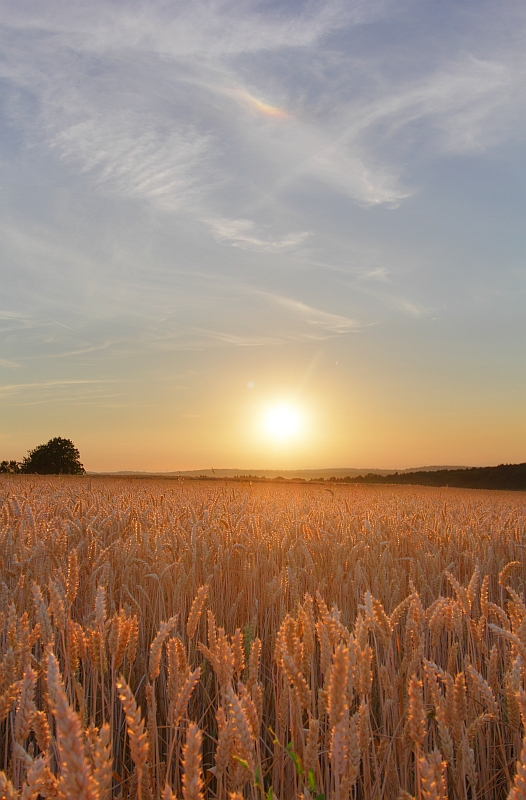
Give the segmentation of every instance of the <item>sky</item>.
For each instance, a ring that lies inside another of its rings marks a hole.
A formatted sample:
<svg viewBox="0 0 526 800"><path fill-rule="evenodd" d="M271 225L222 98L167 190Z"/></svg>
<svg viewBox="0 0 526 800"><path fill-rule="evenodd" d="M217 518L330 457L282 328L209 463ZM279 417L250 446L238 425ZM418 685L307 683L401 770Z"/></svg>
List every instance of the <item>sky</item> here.
<svg viewBox="0 0 526 800"><path fill-rule="evenodd" d="M427 465L482 465L526 461L526 226L526 5L518 0L280 0L265 2L226 0L124 0L0 0L0 458L22 458L28 450L57 435L73 439L87 470L288 469L334 467L406 468ZM279 436L266 423L277 406L297 415L290 435Z"/></svg>

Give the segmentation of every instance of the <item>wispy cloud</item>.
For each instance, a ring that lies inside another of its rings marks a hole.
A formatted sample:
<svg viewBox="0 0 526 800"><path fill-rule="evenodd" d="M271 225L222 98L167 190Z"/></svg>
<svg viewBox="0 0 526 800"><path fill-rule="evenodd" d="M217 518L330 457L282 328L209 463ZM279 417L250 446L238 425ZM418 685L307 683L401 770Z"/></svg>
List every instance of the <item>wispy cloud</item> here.
<svg viewBox="0 0 526 800"><path fill-rule="evenodd" d="M136 404L114 403L116 404L106 402L107 400L117 397L122 397L122 394L101 394L96 396L94 400L94 395L83 395L44 397L28 401L16 401L8 403L2 401L2 405L6 408L19 408L52 404L56 403L60 404L62 403L68 406L89 405L93 405L99 407L126 407L131 406L136 407Z"/></svg>
<svg viewBox="0 0 526 800"><path fill-rule="evenodd" d="M394 297L396 298L390 298L390 302L404 313L416 318L425 318L430 316L432 312L432 309L416 303L404 298Z"/></svg>
<svg viewBox="0 0 526 800"><path fill-rule="evenodd" d="M308 232L292 233L276 239L269 235L265 236L265 230L260 227L260 231L252 220L242 219L221 219L217 218L204 220L210 227L218 240L243 249L253 249L269 253L273 253L291 249L301 244L308 236Z"/></svg>
<svg viewBox="0 0 526 800"><path fill-rule="evenodd" d="M491 144L500 138L509 136L510 107L512 99L526 71L526 59L522 64L509 65L503 62L466 55L431 73L399 83L397 87L374 100L361 106L360 111L350 122L349 136L360 138L372 134L384 138L393 137L403 129L425 121L429 127L425 135L431 134L431 142L443 149L455 152L478 150ZM415 133L410 136L413 143ZM436 133L432 137L433 127Z"/></svg>
<svg viewBox="0 0 526 800"><path fill-rule="evenodd" d="M147 199L169 208L177 208L190 201L194 201L199 193L199 184L207 165L207 155L210 143L209 137L190 132L186 135L175 131L156 132L141 124L139 117L126 120L121 124L116 120L109 121L101 115L56 132L51 145L59 151L61 158L92 177L95 186L114 195L141 199Z"/></svg>
<svg viewBox="0 0 526 800"><path fill-rule="evenodd" d="M284 192L301 187L306 178L365 205L397 205L413 193L403 179L404 152L400 137L452 152L477 151L510 134L510 122L525 101L521 88L526 74L526 59L502 49L487 56L460 50L401 77L383 57L373 58L350 52L343 37L338 47L328 34L347 31L403 11L404 5L385 2L311 2L292 7L205 0L175 8L153 3L147 13L135 2L121 7L98 1L89 10L57 2L43 6L8 4L10 25L4 29L4 74L6 78L8 113L31 147L47 146L65 164L89 181L91 189L210 219L212 234L236 247L257 248L288 247L298 234L291 232L262 237L248 229L246 206L278 215ZM355 86L358 75L368 84L367 94ZM283 64L282 75L276 73L271 54ZM398 140L394 158L388 153L388 142ZM315 52L316 74L310 63Z"/></svg>
<svg viewBox="0 0 526 800"><path fill-rule="evenodd" d="M308 338L325 338L329 336L350 333L364 326L355 320L339 315L327 312L308 305L300 301L286 297L259 292L260 296L285 309L292 315L305 322L307 326L311 327L317 331L304 334Z"/></svg>
<svg viewBox="0 0 526 800"><path fill-rule="evenodd" d="M11 312L7 311L0 311L0 332L10 332L16 330L32 327L33 323L31 319L30 315L20 313L15 311Z"/></svg>
<svg viewBox="0 0 526 800"><path fill-rule="evenodd" d="M14 1L6 3L11 29L41 31L70 39L77 49L98 53L130 48L136 51L153 52L167 56L184 55L203 55L215 57L286 47L300 48L307 47L324 35L345 27L366 23L384 15L395 3L391 0L372 0L366 4L358 0L329 0L323 3L308 2L297 6L275 6L259 3L254 0L200 0L174 8L159 3L151 5L146 13L142 4L132 1L120 7L97 1L89 8L80 4L74 5L58 0L45 8L36 2L24 7Z"/></svg>
<svg viewBox="0 0 526 800"><path fill-rule="evenodd" d="M64 380L50 380L24 383L0 385L0 398L15 394L46 392L61 390L75 389L80 386L84 387L90 385L94 387L96 391L100 391L98 387L103 384L115 383L115 380L99 379L68 379Z"/></svg>
<svg viewBox="0 0 526 800"><path fill-rule="evenodd" d="M44 358L49 359L55 359L68 358L97 352L108 349L110 345L110 342L106 342L100 345L90 346L73 350L66 351L55 353L40 354L40 355L34 357L40 359Z"/></svg>

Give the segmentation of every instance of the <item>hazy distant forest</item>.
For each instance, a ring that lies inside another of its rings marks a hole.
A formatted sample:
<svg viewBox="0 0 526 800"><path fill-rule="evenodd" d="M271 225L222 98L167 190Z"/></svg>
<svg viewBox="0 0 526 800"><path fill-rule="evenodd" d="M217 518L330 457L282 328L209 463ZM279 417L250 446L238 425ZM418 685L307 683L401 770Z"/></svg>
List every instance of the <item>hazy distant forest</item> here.
<svg viewBox="0 0 526 800"><path fill-rule="evenodd" d="M358 483L363 482L381 484L407 484L439 487L446 486L464 488L526 490L526 463L519 464L505 464L493 467L469 468L456 470L452 469L432 471L424 471L397 473L387 476L371 474L354 478L335 479L351 483Z"/></svg>

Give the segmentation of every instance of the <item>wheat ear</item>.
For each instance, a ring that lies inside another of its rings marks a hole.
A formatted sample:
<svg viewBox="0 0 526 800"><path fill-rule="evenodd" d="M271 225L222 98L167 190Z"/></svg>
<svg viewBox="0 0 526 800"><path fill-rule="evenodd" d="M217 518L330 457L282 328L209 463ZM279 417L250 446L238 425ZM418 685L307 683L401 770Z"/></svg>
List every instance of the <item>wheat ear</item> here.
<svg viewBox="0 0 526 800"><path fill-rule="evenodd" d="M333 661L328 690L328 700L329 722L330 727L333 729L342 718L348 706L347 697L347 693L348 675L350 663L350 657L349 650L345 645L339 644L333 657Z"/></svg>
<svg viewBox="0 0 526 800"><path fill-rule="evenodd" d="M79 800L98 800L98 795L92 777L90 768L86 760L81 724L78 716L69 705L63 687L57 660L51 651L48 656L47 683L56 725L61 768L61 782L66 794Z"/></svg>
<svg viewBox="0 0 526 800"><path fill-rule="evenodd" d="M36 673L28 666L25 671L15 719L14 730L15 741L22 744L29 735L31 728L31 722L32 716L35 710L35 704L34 700L35 694L35 688L37 677Z"/></svg>
<svg viewBox="0 0 526 800"><path fill-rule="evenodd" d="M523 743L520 757L516 765L516 773L512 787L508 795L508 800L526 800L526 738L525 736Z"/></svg>
<svg viewBox="0 0 526 800"><path fill-rule="evenodd" d="M16 800L16 794L13 787L12 782L8 779L3 771L0 771L0 800Z"/></svg>
<svg viewBox="0 0 526 800"><path fill-rule="evenodd" d="M180 691L174 706L172 724L177 725L179 721L186 713L189 702L195 687L199 681L201 670L198 666L188 677L185 682Z"/></svg>
<svg viewBox="0 0 526 800"><path fill-rule="evenodd" d="M173 616L166 622L161 622L159 630L151 646L150 653L149 668L150 680L154 681L160 675L160 666L163 644L175 625L177 620L177 616Z"/></svg>
<svg viewBox="0 0 526 800"><path fill-rule="evenodd" d="M513 570L522 566L521 562L517 561L511 561L503 568L499 574L498 579L498 583L501 587L505 586Z"/></svg>
<svg viewBox="0 0 526 800"><path fill-rule="evenodd" d="M138 792L140 796L141 791L142 777L148 754L148 741L147 734L144 729L145 725L144 719L142 718L133 693L122 675L121 675L116 684L119 697L122 704L126 719L130 749L130 753L133 761L136 766L138 775Z"/></svg>
<svg viewBox="0 0 526 800"><path fill-rule="evenodd" d="M112 784L112 775L113 771L111 733L109 725L106 723L101 726L99 731L93 728L89 732L89 736L92 750L93 768L93 776L101 800L105 800L110 795Z"/></svg>
<svg viewBox="0 0 526 800"><path fill-rule="evenodd" d="M429 754L427 758L423 755L419 760L420 784L422 796L422 800L448 800L447 789L447 784L445 775L446 763L437 749L433 753Z"/></svg>
<svg viewBox="0 0 526 800"><path fill-rule="evenodd" d="M203 785L201 773L202 772L201 761L201 752L202 734L194 723L191 723L188 728L185 746L183 753L183 796L184 800L203 800L203 794L201 790Z"/></svg>
<svg viewBox="0 0 526 800"><path fill-rule="evenodd" d="M208 594L208 586L203 584L199 589L191 607L187 622L186 631L188 640L192 639L196 631Z"/></svg>
<svg viewBox="0 0 526 800"><path fill-rule="evenodd" d="M247 761L250 772L254 772L253 750L254 740L248 719L238 697L234 692L231 687L227 687L225 694L226 699L230 706L232 714L231 719L236 738L241 748L243 758Z"/></svg>
<svg viewBox="0 0 526 800"><path fill-rule="evenodd" d="M417 747L422 746L426 735L426 717L423 702L422 683L415 675L410 678L408 690L408 728L409 736Z"/></svg>
<svg viewBox="0 0 526 800"><path fill-rule="evenodd" d="M77 595L78 589L79 574L78 567L78 557L76 549L75 549L70 552L68 563L68 570L67 581L66 598L69 605L73 603Z"/></svg>
<svg viewBox="0 0 526 800"><path fill-rule="evenodd" d="M31 729L33 730L37 744L42 752L46 752L50 745L51 741L51 736L46 713L43 711L35 711L32 716L31 721Z"/></svg>
<svg viewBox="0 0 526 800"><path fill-rule="evenodd" d="M40 757L32 762L27 774L26 779L20 794L20 800L36 800L43 791L43 777L47 764L46 758Z"/></svg>

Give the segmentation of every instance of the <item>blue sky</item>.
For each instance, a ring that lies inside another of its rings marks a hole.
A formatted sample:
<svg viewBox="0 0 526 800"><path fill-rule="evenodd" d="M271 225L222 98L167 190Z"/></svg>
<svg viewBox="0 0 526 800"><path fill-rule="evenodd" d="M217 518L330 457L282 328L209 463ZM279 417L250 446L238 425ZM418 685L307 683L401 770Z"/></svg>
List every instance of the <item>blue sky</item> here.
<svg viewBox="0 0 526 800"><path fill-rule="evenodd" d="M236 467L409 466L428 463L481 464L525 460L526 432L524 214L525 208L526 6L518 2L150 2L50 2L1 2L0 109L0 441L1 457L14 458L56 434L74 439L89 469L183 469L209 466ZM276 401L297 404L306 419L303 439L272 447L257 434L260 415Z"/></svg>

